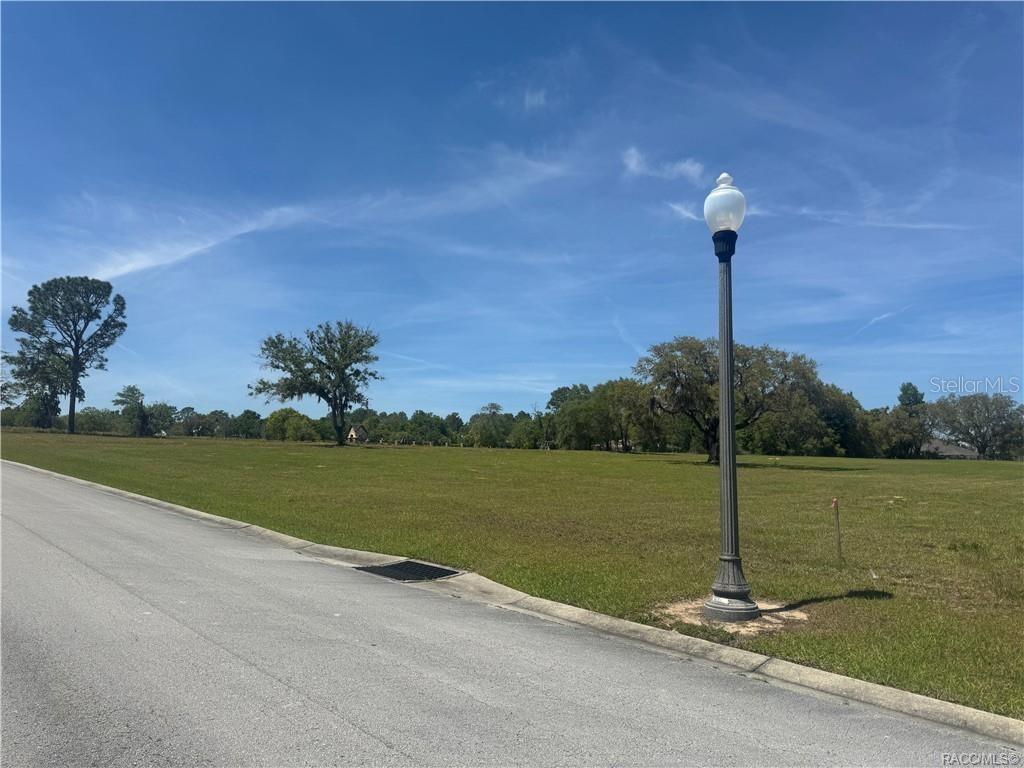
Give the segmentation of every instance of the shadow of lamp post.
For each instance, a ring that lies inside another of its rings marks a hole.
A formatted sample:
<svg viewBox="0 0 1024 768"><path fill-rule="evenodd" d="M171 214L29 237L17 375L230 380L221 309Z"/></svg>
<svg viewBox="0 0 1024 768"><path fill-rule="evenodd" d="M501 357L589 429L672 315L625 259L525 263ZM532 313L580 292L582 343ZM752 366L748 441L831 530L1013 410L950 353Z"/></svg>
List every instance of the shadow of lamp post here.
<svg viewBox="0 0 1024 768"><path fill-rule="evenodd" d="M737 499L733 382L733 354L731 260L734 254L738 231L745 217L746 203L743 194L732 185L733 179L728 173L722 173L717 180L717 185L704 202L705 221L713 235L714 250L719 262L719 409L721 551L717 574L712 587L712 595L704 602L704 616L717 621L744 621L758 618L761 614L757 605L750 597L750 588L744 576L740 556Z"/></svg>

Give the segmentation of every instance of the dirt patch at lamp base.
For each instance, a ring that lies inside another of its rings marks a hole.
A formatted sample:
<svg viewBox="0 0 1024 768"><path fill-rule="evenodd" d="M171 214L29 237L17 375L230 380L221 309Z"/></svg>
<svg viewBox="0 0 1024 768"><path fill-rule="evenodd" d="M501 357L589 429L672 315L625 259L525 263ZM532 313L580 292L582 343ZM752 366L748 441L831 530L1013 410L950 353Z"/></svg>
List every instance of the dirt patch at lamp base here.
<svg viewBox="0 0 1024 768"><path fill-rule="evenodd" d="M785 610L785 604L764 600L756 600L763 616L755 620L740 622L724 622L708 620L703 614L704 598L697 598L657 606L653 612L655 618L666 627L681 623L723 630L737 636L748 637L789 628L807 621L809 617L806 612L796 609Z"/></svg>

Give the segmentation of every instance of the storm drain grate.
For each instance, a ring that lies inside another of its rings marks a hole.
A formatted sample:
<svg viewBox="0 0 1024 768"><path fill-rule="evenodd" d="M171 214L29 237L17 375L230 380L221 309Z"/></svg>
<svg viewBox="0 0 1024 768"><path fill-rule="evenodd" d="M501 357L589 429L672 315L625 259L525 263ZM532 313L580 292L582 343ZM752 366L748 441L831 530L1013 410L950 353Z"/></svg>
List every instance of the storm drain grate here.
<svg viewBox="0 0 1024 768"><path fill-rule="evenodd" d="M458 571L413 560L407 560L383 565L356 567L356 569L400 581L419 581L434 580L456 575Z"/></svg>

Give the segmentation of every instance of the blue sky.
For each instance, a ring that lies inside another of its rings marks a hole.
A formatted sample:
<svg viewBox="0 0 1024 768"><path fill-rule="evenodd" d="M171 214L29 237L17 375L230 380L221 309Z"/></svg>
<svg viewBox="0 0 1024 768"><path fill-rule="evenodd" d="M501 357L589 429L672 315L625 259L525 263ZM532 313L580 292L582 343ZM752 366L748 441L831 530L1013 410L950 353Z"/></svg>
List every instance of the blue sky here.
<svg viewBox="0 0 1024 768"><path fill-rule="evenodd" d="M680 335L716 334L717 267L700 209L719 172L729 170L750 206L734 262L735 339L807 353L819 361L822 378L854 392L867 408L891 403L906 379L930 393L932 378L1021 376L1024 315L1022 4L634 5L2 4L3 303L5 320L31 284L62 274L108 278L127 300L129 329L110 355L109 370L86 379L87 405L105 407L122 383L139 384L149 399L213 410L270 409L245 391L260 373L256 353L261 337L346 317L379 332L382 380L369 392L376 409L471 413L490 400L513 410L543 405L556 386L625 376L647 346Z"/></svg>

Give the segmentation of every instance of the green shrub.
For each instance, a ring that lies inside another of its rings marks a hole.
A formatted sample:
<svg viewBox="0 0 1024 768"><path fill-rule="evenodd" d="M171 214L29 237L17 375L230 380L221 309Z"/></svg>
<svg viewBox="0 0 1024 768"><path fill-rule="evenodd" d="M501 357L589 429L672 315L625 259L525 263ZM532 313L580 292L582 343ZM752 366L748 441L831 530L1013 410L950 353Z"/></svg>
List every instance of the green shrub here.
<svg viewBox="0 0 1024 768"><path fill-rule="evenodd" d="M285 425L286 438L291 441L315 442L321 439L315 422L307 416L300 414L296 414L288 419Z"/></svg>
<svg viewBox="0 0 1024 768"><path fill-rule="evenodd" d="M302 416L299 412L292 408L282 408L270 414L266 421L264 432L265 439L270 440L285 440L287 437L287 423L293 416Z"/></svg>

